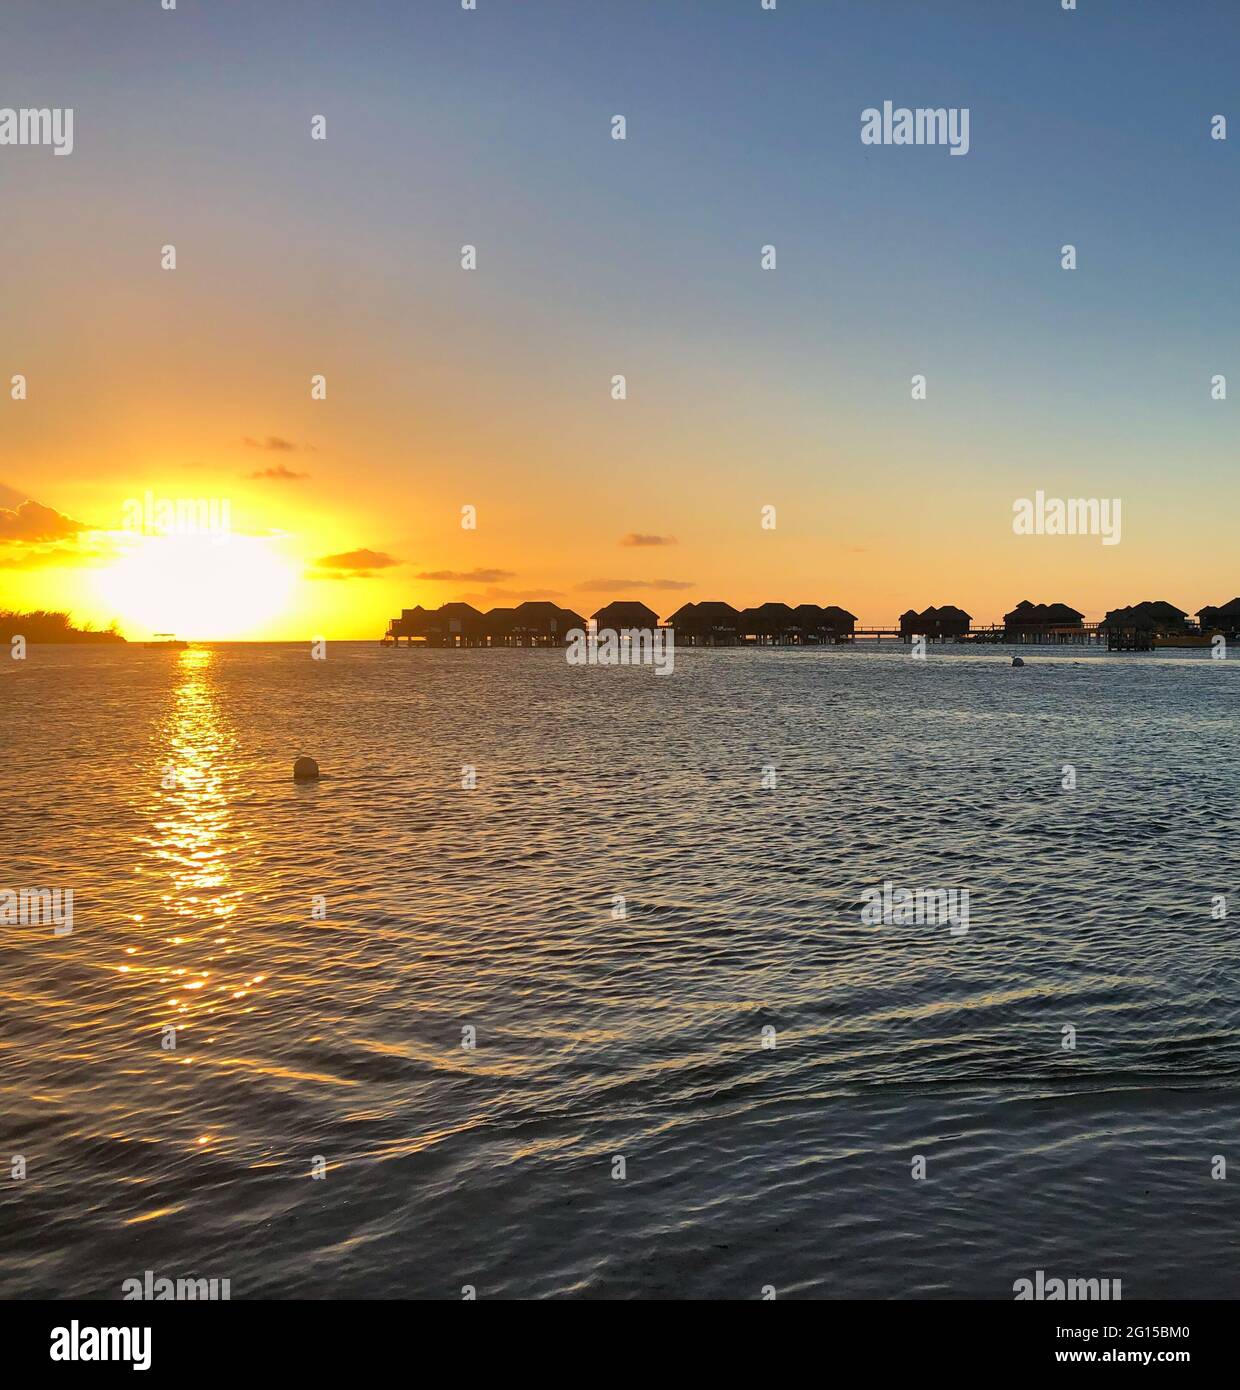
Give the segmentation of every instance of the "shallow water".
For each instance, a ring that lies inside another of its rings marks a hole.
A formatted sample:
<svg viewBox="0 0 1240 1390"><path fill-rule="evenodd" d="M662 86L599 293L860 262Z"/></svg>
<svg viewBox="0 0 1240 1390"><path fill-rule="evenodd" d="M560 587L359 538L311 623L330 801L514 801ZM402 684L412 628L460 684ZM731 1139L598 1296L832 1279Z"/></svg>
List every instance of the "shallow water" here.
<svg viewBox="0 0 1240 1390"><path fill-rule="evenodd" d="M1240 1295L1240 1170L1212 1179L1213 1155L1240 1165L1240 900L1215 921L1211 897L1235 889L1240 825L1236 745L1240 663L1044 650L1015 671L1004 649L858 650L677 651L675 670L569 668L561 652L406 652L337 643L316 663L305 646L218 646L184 650L32 648L27 662L0 662L0 885L73 888L74 930L0 925L0 1296L115 1296L133 1275L230 1278L232 1297L485 1296L756 1296L1007 1297L1025 1274L1122 1278L1124 1298ZM880 883L969 890L969 929L862 922L863 892ZM289 769L301 752L319 758L324 781L296 787Z"/></svg>

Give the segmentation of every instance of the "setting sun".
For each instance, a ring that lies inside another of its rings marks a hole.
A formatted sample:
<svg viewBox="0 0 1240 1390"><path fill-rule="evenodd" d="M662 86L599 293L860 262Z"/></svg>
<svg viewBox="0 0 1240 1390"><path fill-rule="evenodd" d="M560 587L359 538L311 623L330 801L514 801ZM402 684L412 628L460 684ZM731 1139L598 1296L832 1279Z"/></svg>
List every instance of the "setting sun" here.
<svg viewBox="0 0 1240 1390"><path fill-rule="evenodd" d="M233 534L225 537L201 536L144 537L115 564L100 572L95 585L101 598L117 613L122 628L131 633L172 633L190 639L250 636L287 607L298 573L278 551L274 540Z"/></svg>

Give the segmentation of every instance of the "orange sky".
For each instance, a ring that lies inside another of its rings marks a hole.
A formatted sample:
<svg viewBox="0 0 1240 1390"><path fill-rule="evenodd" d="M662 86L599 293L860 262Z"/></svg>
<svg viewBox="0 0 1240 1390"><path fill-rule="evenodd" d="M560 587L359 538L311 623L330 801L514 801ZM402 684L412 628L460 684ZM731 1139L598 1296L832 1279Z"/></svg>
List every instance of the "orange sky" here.
<svg viewBox="0 0 1240 1390"><path fill-rule="evenodd" d="M29 398L0 400L0 507L1 603L69 608L78 619L143 637L153 628L198 638L378 637L400 607L465 599L482 608L545 596L587 614L609 598L641 598L663 615L693 599L838 603L868 622L889 622L907 608L954 603L986 622L1022 600L1068 602L1090 615L1145 598L1165 598L1189 610L1230 599L1236 589L1227 508L1209 506L1173 472L1131 477L1131 464L1095 448L1086 467L1061 460L1062 425L1006 436L989 413L970 424L967 388L945 381L937 397L911 402L906 380L892 372L883 413L824 376L818 399L774 373L728 367L670 375L661 345L628 346L609 360L548 362L555 313L532 314L521 353L511 354L477 321L478 282L446 275L441 295L468 299L476 352L471 358L446 309L414 323L389 324L370 298L367 328L342 307L308 336L294 286L257 317L247 292L215 305L213 275L184 264L174 273L149 272L124 308L103 301L83 323L75 271L34 310L28 288L17 296L31 333L21 354ZM206 549L166 540L144 565L132 555L150 542L124 534L124 505L149 493L156 499L227 502L234 543ZM1053 495L1121 497L1122 544L1107 547L1097 537L1015 536L1011 504L1040 487ZM38 537L15 510L26 496L86 529ZM609 366L629 366L629 399L611 400ZM310 399L313 372L326 374L327 399ZM360 552L352 568L315 563ZM477 529L461 527L464 505L477 508ZM760 525L765 504L777 507L774 531ZM452 350L428 351L422 333Z"/></svg>

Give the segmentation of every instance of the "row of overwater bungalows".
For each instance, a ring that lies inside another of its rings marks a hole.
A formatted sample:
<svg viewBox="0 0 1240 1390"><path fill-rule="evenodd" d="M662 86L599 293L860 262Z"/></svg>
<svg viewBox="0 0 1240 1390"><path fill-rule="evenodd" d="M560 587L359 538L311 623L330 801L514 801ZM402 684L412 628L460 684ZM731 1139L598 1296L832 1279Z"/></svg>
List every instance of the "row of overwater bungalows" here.
<svg viewBox="0 0 1240 1390"><path fill-rule="evenodd" d="M1092 636L1117 646L1171 645L1181 640L1206 642L1216 632L1233 639L1240 636L1240 601L1240 597L1222 606L1202 608L1195 628L1186 612L1165 601L1149 601L1109 611L1101 623L1086 625L1083 614L1063 603L1035 604L1025 600L1004 616L1002 627L973 630L971 615L954 605L906 611L899 618L898 635L907 641L918 635L937 641L959 641L970 637L1013 643L1042 645L1079 642ZM771 602L739 610L721 601L686 603L663 621L644 602L615 600L589 617L599 631L671 627L680 646L817 645L853 642L857 617L841 607ZM436 609L411 608L392 620L383 641L390 644L484 647L563 646L573 631L587 631L590 623L579 613L544 600L482 612L466 602L447 603ZM866 629L871 635L896 629Z"/></svg>
<svg viewBox="0 0 1240 1390"><path fill-rule="evenodd" d="M1100 627L1111 647L1134 649L1203 645L1209 645L1215 636L1221 635L1230 640L1240 637L1240 597L1220 606L1207 606L1197 612L1197 624L1193 625L1187 613L1166 601L1144 601L1132 606L1108 611Z"/></svg>
<svg viewBox="0 0 1240 1390"><path fill-rule="evenodd" d="M1145 649L1160 646L1208 645L1214 636L1220 634L1231 640L1240 636L1240 597L1222 606L1206 606L1197 612L1195 625L1187 612L1165 600L1149 600L1108 611L1103 619L1091 629L1111 647ZM1004 617L1004 642L1052 644L1079 640L1088 631L1082 614L1064 604L1034 605L1025 600Z"/></svg>
<svg viewBox="0 0 1240 1390"><path fill-rule="evenodd" d="M852 640L856 616L838 607L803 604L793 608L780 602L739 610L723 602L686 603L663 623L650 607L637 601L614 601L597 610L590 619L599 631L653 630L664 624L674 631L676 643L686 646L728 646L742 644L823 644ZM440 646L562 646L571 632L588 630L587 620L574 611L546 601L530 601L511 608L499 607L484 613L466 603L448 603L433 611L418 607L405 610L390 623L384 642Z"/></svg>

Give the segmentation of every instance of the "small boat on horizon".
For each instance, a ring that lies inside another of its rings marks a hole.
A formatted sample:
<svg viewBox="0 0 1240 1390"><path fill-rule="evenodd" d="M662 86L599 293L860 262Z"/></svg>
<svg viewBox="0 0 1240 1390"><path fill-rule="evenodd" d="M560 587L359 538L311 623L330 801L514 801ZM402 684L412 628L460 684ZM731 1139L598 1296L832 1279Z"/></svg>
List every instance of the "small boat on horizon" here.
<svg viewBox="0 0 1240 1390"><path fill-rule="evenodd" d="M152 635L156 640L147 641L143 643L144 648L151 649L165 649L180 650L187 649L190 645L188 641L181 639L176 639L175 635L170 633L156 633Z"/></svg>

